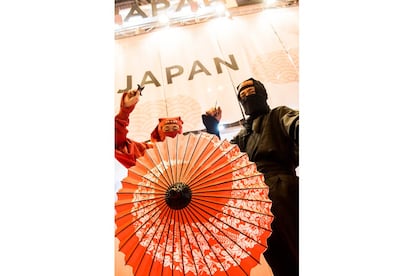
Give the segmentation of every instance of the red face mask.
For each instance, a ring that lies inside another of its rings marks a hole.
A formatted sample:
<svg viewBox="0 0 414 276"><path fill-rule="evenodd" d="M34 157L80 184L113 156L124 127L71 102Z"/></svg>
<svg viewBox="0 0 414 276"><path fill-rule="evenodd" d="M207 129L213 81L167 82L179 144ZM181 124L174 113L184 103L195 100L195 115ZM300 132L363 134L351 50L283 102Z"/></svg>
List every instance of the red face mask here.
<svg viewBox="0 0 414 276"><path fill-rule="evenodd" d="M165 137L168 136L174 138L177 134L181 134L182 132L182 126L183 122L180 117L174 117L170 118L159 118L159 123L152 133L151 134L151 141L153 142L160 141L164 141Z"/></svg>

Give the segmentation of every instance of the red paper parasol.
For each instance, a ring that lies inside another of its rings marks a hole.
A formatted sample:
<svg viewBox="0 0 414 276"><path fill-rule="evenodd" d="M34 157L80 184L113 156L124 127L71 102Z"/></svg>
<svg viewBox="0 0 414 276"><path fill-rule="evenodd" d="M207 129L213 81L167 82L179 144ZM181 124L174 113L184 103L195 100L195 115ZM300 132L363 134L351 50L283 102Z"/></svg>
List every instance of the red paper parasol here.
<svg viewBox="0 0 414 276"><path fill-rule="evenodd" d="M254 163L248 160L248 156L226 140L221 141L215 136L204 133L199 134L178 135L174 138L167 137L166 141L155 143L155 147L146 151L128 171L128 176L122 180L122 187L118 192L118 198L115 204L116 213L115 218L116 228L115 235L119 240L119 250L125 254L125 262L132 267L133 274L137 276L156 275L249 275L251 268L260 263L260 255L267 249L267 239L271 233L270 225L273 219L270 209L271 203L268 197L268 190L262 174L258 172Z"/></svg>

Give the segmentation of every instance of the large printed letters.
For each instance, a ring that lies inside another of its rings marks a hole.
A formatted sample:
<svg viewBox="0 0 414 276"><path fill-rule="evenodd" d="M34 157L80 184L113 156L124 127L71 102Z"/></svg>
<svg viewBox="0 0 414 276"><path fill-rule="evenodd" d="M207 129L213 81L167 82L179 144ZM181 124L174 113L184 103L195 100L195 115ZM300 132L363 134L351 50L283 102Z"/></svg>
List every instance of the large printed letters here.
<svg viewBox="0 0 414 276"><path fill-rule="evenodd" d="M222 74L223 70L222 65L233 70L240 70L233 54L229 55L229 62L226 61L218 57L214 57L213 60L217 74ZM212 75L205 65L202 64L200 60L195 60L192 65L191 70L188 75L187 80L193 80L196 76L196 74L204 73L207 77ZM184 74L184 67L180 65L173 65L165 68L167 84L172 84L174 78L178 77ZM140 86L144 86L149 84L153 84L157 87L161 86L160 82L151 70L145 72L141 80ZM127 79L127 88L118 90L118 94L128 90L132 88L132 76L128 74Z"/></svg>

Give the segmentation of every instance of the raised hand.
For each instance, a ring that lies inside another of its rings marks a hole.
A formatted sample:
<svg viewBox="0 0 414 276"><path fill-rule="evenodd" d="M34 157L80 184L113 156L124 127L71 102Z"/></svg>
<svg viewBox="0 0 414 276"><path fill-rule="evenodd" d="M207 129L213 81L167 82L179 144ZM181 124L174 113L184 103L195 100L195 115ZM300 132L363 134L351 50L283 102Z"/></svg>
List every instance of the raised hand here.
<svg viewBox="0 0 414 276"><path fill-rule="evenodd" d="M124 98L124 105L125 107L129 107L134 105L139 102L139 100L140 94L138 89L132 89L127 92L126 91L127 95Z"/></svg>
<svg viewBox="0 0 414 276"><path fill-rule="evenodd" d="M218 121L220 122L222 115L222 111L220 106L216 107L213 107L206 111L206 115L208 115L213 117Z"/></svg>

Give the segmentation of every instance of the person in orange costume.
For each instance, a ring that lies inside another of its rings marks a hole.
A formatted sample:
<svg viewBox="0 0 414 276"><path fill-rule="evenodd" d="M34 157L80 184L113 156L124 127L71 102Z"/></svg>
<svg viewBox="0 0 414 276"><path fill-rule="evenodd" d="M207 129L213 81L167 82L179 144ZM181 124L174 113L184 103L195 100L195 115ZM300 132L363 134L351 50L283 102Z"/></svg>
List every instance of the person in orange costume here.
<svg viewBox="0 0 414 276"><path fill-rule="evenodd" d="M182 126L183 122L180 117L163 118L159 118L159 122L151 134L151 142L138 142L128 138L127 136L128 132L127 126L129 125L129 115L134 109L139 100L142 89L130 90L122 95L119 113L115 117L115 157L121 164L127 168L134 166L136 163L136 159L143 155L146 149L154 147L152 143L159 141L163 141L167 136L174 138L178 134L182 134Z"/></svg>
<svg viewBox="0 0 414 276"><path fill-rule="evenodd" d="M145 150L153 147L153 142L163 141L168 136L173 138L178 134L182 134L182 126L183 122L180 117L164 118L159 118L159 122L151 133L150 142L138 142L127 138L129 121L129 115L134 109L139 100L141 89L130 90L122 95L119 113L115 117L115 158L127 169L135 165L136 161L135 160L144 154ZM119 251L119 240L115 237L115 244L114 248L115 252L115 275L118 276L132 276L132 268L124 263L124 254ZM120 187L120 180L118 179L115 184L115 193ZM122 166L118 165L118 170L122 170ZM121 178L120 174L115 177Z"/></svg>

